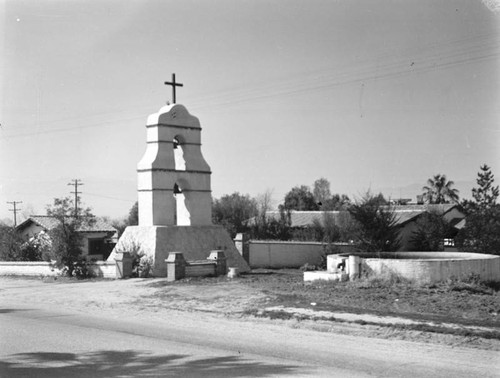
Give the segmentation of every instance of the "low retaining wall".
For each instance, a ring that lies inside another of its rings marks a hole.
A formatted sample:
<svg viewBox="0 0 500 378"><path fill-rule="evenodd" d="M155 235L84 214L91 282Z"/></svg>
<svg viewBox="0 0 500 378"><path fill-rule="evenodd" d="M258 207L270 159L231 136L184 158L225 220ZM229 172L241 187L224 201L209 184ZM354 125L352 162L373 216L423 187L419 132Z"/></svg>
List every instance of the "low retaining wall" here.
<svg viewBox="0 0 500 378"><path fill-rule="evenodd" d="M52 264L53 263L39 261L41 262L0 262L0 276L57 276L61 275L61 271ZM114 263L100 262L95 262L89 266L96 277L112 278L116 278L116 267Z"/></svg>
<svg viewBox="0 0 500 378"><path fill-rule="evenodd" d="M116 265L115 263L109 263L105 261L98 261L90 265L90 268L93 272L96 277L108 278L113 279L117 278Z"/></svg>
<svg viewBox="0 0 500 378"><path fill-rule="evenodd" d="M315 265L319 265L324 258L327 246L325 243L317 242L281 241L258 241L252 240L248 242L248 254L249 264L251 268L298 268L306 264ZM334 246L342 253L348 253L354 250L354 245L346 243L335 243Z"/></svg>
<svg viewBox="0 0 500 378"><path fill-rule="evenodd" d="M223 250L212 250L206 260L193 260L189 261L185 260L182 252L170 252L167 259L165 261L167 265L167 281L173 281L188 277L193 277L216 276L225 275L227 271L226 257Z"/></svg>
<svg viewBox="0 0 500 378"><path fill-rule="evenodd" d="M452 278L466 278L472 275L477 275L483 280L500 281L500 256L462 252L400 252L364 253L357 252L348 254L358 257L360 265L358 274L368 274L383 275L387 273L395 273L407 279L420 283L430 283L442 281ZM333 272L337 267L340 260L348 258L347 254L328 256L327 267L328 271ZM347 273L351 274L348 268Z"/></svg>

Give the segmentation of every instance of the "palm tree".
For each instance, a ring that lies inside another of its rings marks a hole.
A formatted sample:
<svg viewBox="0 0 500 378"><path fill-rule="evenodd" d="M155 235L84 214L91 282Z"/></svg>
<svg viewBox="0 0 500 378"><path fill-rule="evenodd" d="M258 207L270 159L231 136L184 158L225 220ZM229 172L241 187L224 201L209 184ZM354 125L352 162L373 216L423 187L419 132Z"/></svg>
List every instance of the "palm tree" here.
<svg viewBox="0 0 500 378"><path fill-rule="evenodd" d="M460 192L457 189L453 188L454 182L450 180L448 181L445 175L438 174L433 177L427 180L427 185L422 188L424 192L423 194L429 204L434 204L457 203L459 199L458 193Z"/></svg>

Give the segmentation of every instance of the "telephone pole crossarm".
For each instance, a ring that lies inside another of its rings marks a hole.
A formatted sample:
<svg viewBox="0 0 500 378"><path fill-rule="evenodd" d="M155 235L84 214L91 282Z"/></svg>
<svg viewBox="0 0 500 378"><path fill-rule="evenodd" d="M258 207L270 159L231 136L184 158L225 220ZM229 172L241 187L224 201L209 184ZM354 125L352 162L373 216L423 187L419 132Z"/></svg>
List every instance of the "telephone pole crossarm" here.
<svg viewBox="0 0 500 378"><path fill-rule="evenodd" d="M13 209L9 209L10 212L11 210L14 214L14 227L18 226L17 225L17 212L22 209L17 208L17 204L21 204L23 202L21 201L10 201L12 202L6 202L13 205Z"/></svg>
<svg viewBox="0 0 500 378"><path fill-rule="evenodd" d="M71 182L66 185L70 186L74 186L74 191L70 192L71 193L75 195L75 201L74 199L75 209L75 217L79 216L78 215L78 194L80 194L82 193L78 191L78 186L80 186L84 185L81 181L80 179L73 179L72 182Z"/></svg>

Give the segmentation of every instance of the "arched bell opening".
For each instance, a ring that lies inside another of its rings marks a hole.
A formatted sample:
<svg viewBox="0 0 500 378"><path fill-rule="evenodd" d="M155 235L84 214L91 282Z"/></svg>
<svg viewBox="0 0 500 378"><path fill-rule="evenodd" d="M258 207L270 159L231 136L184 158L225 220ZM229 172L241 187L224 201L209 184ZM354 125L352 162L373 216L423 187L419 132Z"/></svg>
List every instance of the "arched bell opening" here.
<svg viewBox="0 0 500 378"><path fill-rule="evenodd" d="M178 226L191 226L191 218L190 213L186 205L186 199L181 187L178 183L175 183L173 193L176 203L174 215L174 224Z"/></svg>
<svg viewBox="0 0 500 378"><path fill-rule="evenodd" d="M182 145L184 142L182 137L178 136L176 136L173 140L174 157L175 163L175 170L181 171L185 171L186 169L186 162L184 158L184 151Z"/></svg>

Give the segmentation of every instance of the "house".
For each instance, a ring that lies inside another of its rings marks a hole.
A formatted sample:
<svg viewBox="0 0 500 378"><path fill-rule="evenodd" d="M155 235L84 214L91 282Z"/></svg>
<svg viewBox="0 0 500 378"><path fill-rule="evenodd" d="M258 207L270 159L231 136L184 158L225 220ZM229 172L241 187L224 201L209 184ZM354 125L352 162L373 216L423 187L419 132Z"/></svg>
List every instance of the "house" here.
<svg viewBox="0 0 500 378"><path fill-rule="evenodd" d="M408 251L412 250L412 245L411 240L415 232L419 228L418 220L424 213L433 213L439 215L452 226L449 234L445 236L445 240L453 240L465 221L465 214L461 212L456 204L409 204L411 205L397 206L393 206L397 218L396 219L397 224L400 228L401 247L400 250L404 251Z"/></svg>
<svg viewBox="0 0 500 378"><path fill-rule="evenodd" d="M90 259L106 260L117 241L117 231L114 227L96 217L94 222L82 224L76 231L82 235L82 247L83 255ZM31 216L16 227L17 232L26 240L40 233L41 231L48 232L60 226L61 222L58 218L50 216L40 216Z"/></svg>
<svg viewBox="0 0 500 378"><path fill-rule="evenodd" d="M465 216L455 204L406 204L404 205L394 205L389 208L396 214L396 224L400 229L401 246L400 251L408 251L412 250L411 240L414 232L417 230L419 217L426 213L433 213L440 214L444 219L450 223L454 230L450 235L445 235L446 239L453 239L464 221ZM291 228L300 229L305 229L314 226L315 223L323 225L328 218L338 224L349 220L350 214L345 211L290 211L290 218ZM280 211L268 211L265 216L269 219L274 219L279 220L281 216ZM247 222L250 226L257 220L253 218Z"/></svg>

